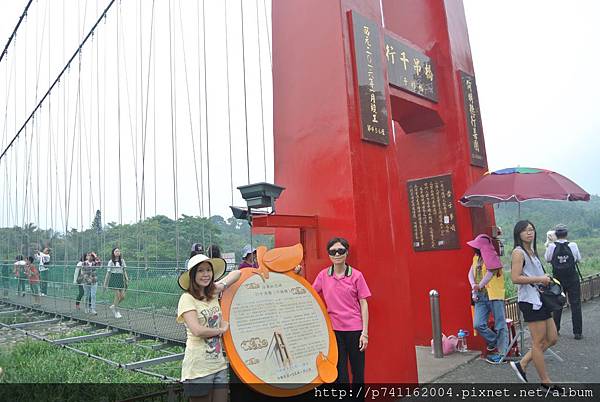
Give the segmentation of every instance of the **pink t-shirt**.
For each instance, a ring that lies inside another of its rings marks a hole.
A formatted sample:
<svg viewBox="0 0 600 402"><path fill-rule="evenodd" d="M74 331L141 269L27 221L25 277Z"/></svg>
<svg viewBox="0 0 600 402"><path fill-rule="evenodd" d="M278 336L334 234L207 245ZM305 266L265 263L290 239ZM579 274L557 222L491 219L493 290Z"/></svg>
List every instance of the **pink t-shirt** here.
<svg viewBox="0 0 600 402"><path fill-rule="evenodd" d="M327 310L332 323L333 329L339 331L358 331L362 330L362 319L359 299L365 299L372 295L361 272L353 268L348 266L346 275L339 276L333 272L333 268L329 267L322 270L317 276L313 284L315 291L321 294L327 306Z"/></svg>

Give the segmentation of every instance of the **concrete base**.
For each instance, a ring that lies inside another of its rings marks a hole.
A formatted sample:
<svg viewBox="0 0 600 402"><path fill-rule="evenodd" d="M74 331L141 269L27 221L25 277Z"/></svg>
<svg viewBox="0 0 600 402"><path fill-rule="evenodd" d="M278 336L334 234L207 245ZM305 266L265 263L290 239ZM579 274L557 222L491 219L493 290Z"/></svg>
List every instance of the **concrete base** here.
<svg viewBox="0 0 600 402"><path fill-rule="evenodd" d="M476 359L481 355L480 351L471 351L462 353L456 352L452 354L444 356L443 358L435 358L431 351L431 347L420 346L416 346L417 365L418 373L418 380L420 384L430 383L442 376L467 363Z"/></svg>

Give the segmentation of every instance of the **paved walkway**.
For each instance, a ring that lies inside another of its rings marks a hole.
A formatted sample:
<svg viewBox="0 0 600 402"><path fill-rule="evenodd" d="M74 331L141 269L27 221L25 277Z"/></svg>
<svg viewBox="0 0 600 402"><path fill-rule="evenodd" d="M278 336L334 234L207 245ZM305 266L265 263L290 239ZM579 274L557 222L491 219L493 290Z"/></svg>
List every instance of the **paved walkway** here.
<svg viewBox="0 0 600 402"><path fill-rule="evenodd" d="M562 317L561 334L557 344L551 349L565 361L561 362L546 352L546 366L550 377L554 382L575 383L600 383L600 351L598 344L600 337L600 298L582 304L583 318L583 340L573 340L570 309L565 310ZM520 382L508 364L492 365L479 358L475 359L466 363L451 367L442 375L432 382L436 383L516 383ZM527 375L530 382L540 382L532 362L527 369ZM530 343L529 334L525 330L525 345L526 351Z"/></svg>

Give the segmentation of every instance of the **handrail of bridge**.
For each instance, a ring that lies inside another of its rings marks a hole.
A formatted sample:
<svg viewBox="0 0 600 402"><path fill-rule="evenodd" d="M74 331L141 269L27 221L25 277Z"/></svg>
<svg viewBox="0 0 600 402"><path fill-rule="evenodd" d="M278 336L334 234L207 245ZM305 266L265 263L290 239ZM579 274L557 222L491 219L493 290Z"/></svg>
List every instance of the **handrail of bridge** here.
<svg viewBox="0 0 600 402"><path fill-rule="evenodd" d="M78 285L73 283L74 265L54 265L49 268L48 295L40 298L42 304L34 309L62 316L97 323L141 335L183 344L186 338L184 326L175 322L176 310L181 291L176 280L181 270L174 261L161 267L128 267L127 271L130 279L126 293L126 297L119 307L123 317L119 319L115 318L109 308L113 301L115 291L102 287L107 267L98 267L97 315L85 314L83 302L79 310L75 306L75 300L78 294ZM17 293L17 281L12 271L13 267L12 263L0 263L0 299L17 306L34 307L35 299L31 293L29 284L25 278L25 297ZM600 296L600 273L584 277L581 286L582 302ZM505 301L506 317L513 320L514 325L520 325L517 297L512 297Z"/></svg>
<svg viewBox="0 0 600 402"><path fill-rule="evenodd" d="M145 336L178 343L185 343L185 331L184 326L175 322L176 310L181 291L177 284L177 277L183 270L174 263L169 267L162 268L127 266L127 273L129 280L126 291L126 297L118 307L122 317L116 319L109 307L113 302L116 293L114 289L103 287L107 267L97 267L97 288L96 307L97 315L87 314L82 300L78 309L75 302L79 292L79 285L73 282L75 270L75 265L50 265L48 270L47 295L39 297L39 307L33 294L27 278L22 276L25 292L18 292L18 281L13 272L13 262L0 264L0 297L2 301L18 306L22 306L54 314L104 325Z"/></svg>

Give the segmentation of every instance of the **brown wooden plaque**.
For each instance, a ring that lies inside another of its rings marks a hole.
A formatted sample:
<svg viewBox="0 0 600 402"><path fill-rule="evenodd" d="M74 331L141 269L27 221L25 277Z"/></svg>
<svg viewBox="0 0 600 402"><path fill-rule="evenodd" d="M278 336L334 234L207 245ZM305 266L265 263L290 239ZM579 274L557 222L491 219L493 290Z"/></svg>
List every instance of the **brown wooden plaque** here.
<svg viewBox="0 0 600 402"><path fill-rule="evenodd" d="M413 248L417 251L427 251L459 248L454 201L454 194L452 188L451 174L439 176L407 181L409 206L413 241Z"/></svg>
<svg viewBox="0 0 600 402"><path fill-rule="evenodd" d="M481 116L475 79L474 77L460 70L461 85L463 94L467 133L470 146L470 161L471 165L482 167L486 167L487 163L484 140Z"/></svg>
<svg viewBox="0 0 600 402"><path fill-rule="evenodd" d="M374 22L351 10L350 15L353 37L354 61L356 68L356 78L358 89L361 124L361 139L387 145L389 141L389 132L390 132L385 90L386 83L384 77L382 58L382 53L380 45L380 33L379 26Z"/></svg>
<svg viewBox="0 0 600 402"><path fill-rule="evenodd" d="M438 98L435 68L430 58L426 55L396 39L388 34L384 36L385 46L385 53L387 61L388 73L388 79L390 84L400 89L414 94L437 103Z"/></svg>

